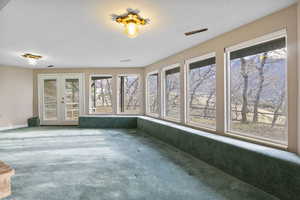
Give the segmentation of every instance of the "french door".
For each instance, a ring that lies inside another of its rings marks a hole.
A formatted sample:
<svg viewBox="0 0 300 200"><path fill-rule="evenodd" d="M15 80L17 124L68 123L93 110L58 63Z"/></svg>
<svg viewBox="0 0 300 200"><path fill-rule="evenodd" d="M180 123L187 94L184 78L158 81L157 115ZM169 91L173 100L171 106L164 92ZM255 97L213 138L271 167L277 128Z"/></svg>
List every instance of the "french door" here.
<svg viewBox="0 0 300 200"><path fill-rule="evenodd" d="M41 125L73 125L78 124L78 116L84 113L84 82L84 78L83 74L41 74L38 76L38 80L39 112L39 116L41 120Z"/></svg>

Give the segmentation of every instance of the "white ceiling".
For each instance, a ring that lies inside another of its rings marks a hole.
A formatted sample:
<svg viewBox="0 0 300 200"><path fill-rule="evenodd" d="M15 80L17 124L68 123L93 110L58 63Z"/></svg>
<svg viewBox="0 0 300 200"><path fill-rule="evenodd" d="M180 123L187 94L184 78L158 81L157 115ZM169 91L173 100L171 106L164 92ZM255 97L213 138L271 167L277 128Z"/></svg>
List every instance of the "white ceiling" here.
<svg viewBox="0 0 300 200"><path fill-rule="evenodd" d="M0 10L5 7L10 0L1 0L0 3Z"/></svg>
<svg viewBox="0 0 300 200"><path fill-rule="evenodd" d="M34 67L43 68L50 64L60 68L75 67L139 67L147 65L180 51L262 17L295 3L296 0L192 0L186 1L182 0L11 0L0 12L0 65L31 67L20 55L27 53L41 54L44 58ZM123 27L111 20L110 14L123 14L127 8L139 9L141 16L152 19L150 25L141 28L141 34L135 39L128 38L123 33ZM209 28L209 31L186 38L182 33L205 27ZM131 62L119 62L125 59L131 59Z"/></svg>

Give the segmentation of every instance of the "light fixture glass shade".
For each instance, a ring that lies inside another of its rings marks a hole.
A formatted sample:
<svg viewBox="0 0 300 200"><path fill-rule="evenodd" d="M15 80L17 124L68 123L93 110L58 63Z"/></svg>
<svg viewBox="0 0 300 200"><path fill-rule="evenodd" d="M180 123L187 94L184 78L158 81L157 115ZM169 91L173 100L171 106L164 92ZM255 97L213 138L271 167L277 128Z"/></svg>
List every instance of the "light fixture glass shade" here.
<svg viewBox="0 0 300 200"><path fill-rule="evenodd" d="M36 65L37 64L37 60L33 58L26 58L28 59L28 63L31 65Z"/></svg>
<svg viewBox="0 0 300 200"><path fill-rule="evenodd" d="M130 38L135 38L138 34L139 33L138 26L137 24L133 22L130 22L126 24L125 27L125 34Z"/></svg>

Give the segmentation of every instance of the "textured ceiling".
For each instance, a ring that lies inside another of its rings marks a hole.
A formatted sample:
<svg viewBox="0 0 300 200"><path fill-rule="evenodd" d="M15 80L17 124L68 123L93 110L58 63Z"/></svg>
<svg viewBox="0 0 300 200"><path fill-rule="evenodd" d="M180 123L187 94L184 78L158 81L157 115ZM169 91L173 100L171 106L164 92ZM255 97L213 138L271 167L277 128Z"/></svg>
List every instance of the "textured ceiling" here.
<svg viewBox="0 0 300 200"><path fill-rule="evenodd" d="M144 66L233 29L293 4L297 0L253 0L249 1L233 0L191 0L187 1L179 0L73 0L11 0L0 12L0 65L5 65L30 67L25 60L19 56L24 53L34 53L42 55L44 59L39 62L36 68L43 68L49 65L65 68L70 67L138 67ZM123 14L127 8L139 9L141 16L152 19L150 25L141 28L141 34L135 39L127 38L123 33L123 27L117 23L113 23L110 17L111 14ZM186 38L182 33L204 27L208 27L209 31ZM130 62L119 62L130 58Z"/></svg>

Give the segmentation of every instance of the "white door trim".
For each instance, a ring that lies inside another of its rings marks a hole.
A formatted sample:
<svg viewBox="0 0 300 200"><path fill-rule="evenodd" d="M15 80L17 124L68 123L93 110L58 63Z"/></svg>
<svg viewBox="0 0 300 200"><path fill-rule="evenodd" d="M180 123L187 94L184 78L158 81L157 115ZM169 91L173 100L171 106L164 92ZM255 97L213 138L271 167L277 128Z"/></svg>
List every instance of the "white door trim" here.
<svg viewBox="0 0 300 200"><path fill-rule="evenodd" d="M68 78L78 78L79 80L79 111L79 115L83 115L85 110L85 100L84 96L85 84L84 78L85 78L83 73L57 73L55 74L38 74L38 111L41 122L41 125L76 125L78 124L78 120L72 121L74 120L65 120L65 113L64 104L61 103L61 97L64 97L64 93L65 81ZM44 86L44 80L48 80L46 79L56 79L57 81L57 120L44 120L44 114L43 110L44 96L43 90Z"/></svg>

